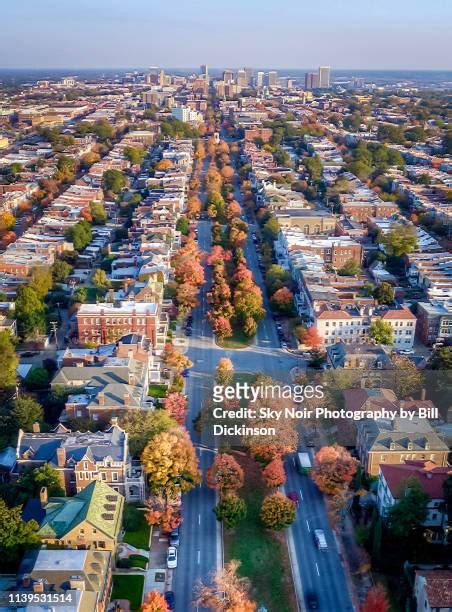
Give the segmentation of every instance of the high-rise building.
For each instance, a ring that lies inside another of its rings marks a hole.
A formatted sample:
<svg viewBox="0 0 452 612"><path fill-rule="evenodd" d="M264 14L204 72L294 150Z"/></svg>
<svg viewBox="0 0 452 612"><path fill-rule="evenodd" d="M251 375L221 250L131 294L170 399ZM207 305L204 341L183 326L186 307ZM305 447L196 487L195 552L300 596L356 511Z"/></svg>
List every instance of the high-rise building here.
<svg viewBox="0 0 452 612"><path fill-rule="evenodd" d="M239 87L246 87L248 83L247 82L247 77L246 72L243 68L237 71L237 73L236 82Z"/></svg>
<svg viewBox="0 0 452 612"><path fill-rule="evenodd" d="M227 84L232 82L233 80L233 71L228 69L223 72L223 81Z"/></svg>
<svg viewBox="0 0 452 612"><path fill-rule="evenodd" d="M329 88L330 86L330 76L331 68L328 66L320 66L318 71L319 79L319 87L322 88Z"/></svg>
<svg viewBox="0 0 452 612"><path fill-rule="evenodd" d="M271 88L276 88L278 85L278 75L277 71L269 71L268 76L268 86L271 90Z"/></svg>
<svg viewBox="0 0 452 612"><path fill-rule="evenodd" d="M201 65L200 67L201 75L207 82L209 81L208 70L208 66L206 65Z"/></svg>
<svg viewBox="0 0 452 612"><path fill-rule="evenodd" d="M305 89L307 90L318 89L320 86L320 78L318 73L305 73Z"/></svg>
<svg viewBox="0 0 452 612"><path fill-rule="evenodd" d="M256 87L258 88L262 88L264 84L264 72L262 71L258 71L256 77Z"/></svg>
<svg viewBox="0 0 452 612"><path fill-rule="evenodd" d="M254 71L253 68L247 67L244 68L244 69L246 76L246 84L249 85L251 84L252 79Z"/></svg>

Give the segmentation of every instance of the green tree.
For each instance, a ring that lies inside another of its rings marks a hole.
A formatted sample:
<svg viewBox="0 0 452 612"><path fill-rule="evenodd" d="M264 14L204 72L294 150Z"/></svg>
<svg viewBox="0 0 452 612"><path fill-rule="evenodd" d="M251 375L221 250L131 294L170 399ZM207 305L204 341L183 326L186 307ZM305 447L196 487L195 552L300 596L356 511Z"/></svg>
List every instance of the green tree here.
<svg viewBox="0 0 452 612"><path fill-rule="evenodd" d="M356 263L353 259L349 259L338 271L339 276L357 276L360 272L360 267L358 263Z"/></svg>
<svg viewBox="0 0 452 612"><path fill-rule="evenodd" d="M49 374L47 370L43 368L39 367L33 367L28 373L25 380L26 387L30 390L34 390L43 389L49 386Z"/></svg>
<svg viewBox="0 0 452 612"><path fill-rule="evenodd" d="M44 333L46 328L45 313L45 306L42 300L32 288L26 285L21 285L17 290L15 306L15 314L18 326L19 335L23 338L32 337Z"/></svg>
<svg viewBox="0 0 452 612"><path fill-rule="evenodd" d="M97 121L89 127L89 131L93 131L101 142L105 142L112 139L115 135L115 129L106 119L102 119Z"/></svg>
<svg viewBox="0 0 452 612"><path fill-rule="evenodd" d="M17 483L20 490L26 499L32 497L38 497L42 487L47 487L49 496L64 496L65 494L58 471L49 464L46 464L38 468L29 468L23 472Z"/></svg>
<svg viewBox="0 0 452 612"><path fill-rule="evenodd" d="M104 225L107 221L107 213L103 204L99 202L90 202L90 212L92 219L93 225Z"/></svg>
<svg viewBox="0 0 452 612"><path fill-rule="evenodd" d="M438 370L442 369L447 370L452 370L452 347L441 347L434 352L431 359L431 369Z"/></svg>
<svg viewBox="0 0 452 612"><path fill-rule="evenodd" d="M10 564L14 564L21 558L24 551L30 548L37 547L40 543L40 539L37 533L39 527L36 521L32 520L25 522L22 518L22 506L17 506L9 509L4 500L0 498L0 549L2 552L0 563L6 567Z"/></svg>
<svg viewBox="0 0 452 612"><path fill-rule="evenodd" d="M420 529L428 514L427 507L429 496L422 491L419 482L416 478L408 478L402 485L398 494L399 501L389 509L388 516L388 525L391 532L394 536L404 540L408 540L416 534Z"/></svg>
<svg viewBox="0 0 452 612"><path fill-rule="evenodd" d="M414 251L418 245L417 231L415 225L408 225L399 223L395 223L387 233L381 236L380 243L384 245L386 253L390 257L401 257Z"/></svg>
<svg viewBox="0 0 452 612"><path fill-rule="evenodd" d="M128 146L123 149L123 152L125 156L130 162L133 165L140 164L143 162L145 155L145 150L142 148L132 147Z"/></svg>
<svg viewBox="0 0 452 612"><path fill-rule="evenodd" d="M92 238L92 231L91 226L89 222L85 220L82 220L77 223L66 230L65 236L68 240L68 241L72 242L75 250L80 252L91 242Z"/></svg>
<svg viewBox="0 0 452 612"><path fill-rule="evenodd" d="M2 330L0 333L0 390L5 390L14 387L16 383L16 379L17 375L16 372L19 360L15 350L15 346L14 339L9 330Z"/></svg>
<svg viewBox="0 0 452 612"><path fill-rule="evenodd" d="M99 268L94 271L94 272L92 276L92 282L94 286L98 289L105 289L109 287L110 283L108 279L105 271Z"/></svg>
<svg viewBox="0 0 452 612"><path fill-rule="evenodd" d="M42 422L43 418L43 411L42 407L35 399L30 396L23 396L15 400L11 413L12 416L17 428L28 432L32 431L33 422Z"/></svg>
<svg viewBox="0 0 452 612"><path fill-rule="evenodd" d="M28 283L28 286L36 292L37 296L41 299L45 298L48 293L52 287L53 283L52 274L52 269L45 267L33 267L31 270Z"/></svg>
<svg viewBox="0 0 452 612"><path fill-rule="evenodd" d="M290 526L295 519L296 513L296 508L295 503L279 492L277 492L265 497L262 504L260 516L261 520L265 527L276 530L284 529Z"/></svg>
<svg viewBox="0 0 452 612"><path fill-rule="evenodd" d="M66 279L71 273L73 268L70 264L63 260L59 259L54 262L51 269L52 271L52 275L54 283L63 283Z"/></svg>
<svg viewBox="0 0 452 612"><path fill-rule="evenodd" d="M280 229L279 223L276 218L270 218L263 227L262 232L264 239L269 242L272 242L277 239Z"/></svg>
<svg viewBox="0 0 452 612"><path fill-rule="evenodd" d="M135 457L139 457L143 451L148 442L159 433L170 430L177 426L176 422L165 410L157 410L155 411L129 411L120 419L120 426L128 433L130 454Z"/></svg>
<svg viewBox="0 0 452 612"><path fill-rule="evenodd" d="M244 500L234 494L230 494L226 496L222 496L216 507L213 510L218 521L223 522L226 528L232 529L241 521L246 517L246 505Z"/></svg>
<svg viewBox="0 0 452 612"><path fill-rule="evenodd" d="M9 173L13 175L18 174L24 171L24 168L22 164L15 162L16 163L12 163L9 167Z"/></svg>
<svg viewBox="0 0 452 612"><path fill-rule="evenodd" d="M376 319L378 320L373 321L369 327L369 336L374 339L376 343L386 345L393 345L393 330L390 323L384 321L380 319Z"/></svg>
<svg viewBox="0 0 452 612"><path fill-rule="evenodd" d="M373 297L377 300L379 304L384 305L382 304L391 305L394 301L394 290L390 283L383 282L373 290Z"/></svg>
<svg viewBox="0 0 452 612"><path fill-rule="evenodd" d="M111 191L116 194L120 193L127 185L127 179L125 175L122 171L115 169L109 169L104 172L102 180L102 185L103 189L107 191Z"/></svg>
<svg viewBox="0 0 452 612"><path fill-rule="evenodd" d="M317 156L313 157L308 157L303 160L303 164L310 176L312 181L319 181L322 176L323 166L321 160Z"/></svg>
<svg viewBox="0 0 452 612"><path fill-rule="evenodd" d="M74 302L83 303L85 303L88 297L88 292L86 287L79 287L78 289L74 291L72 298Z"/></svg>
<svg viewBox="0 0 452 612"><path fill-rule="evenodd" d="M372 169L371 166L364 162L365 161L355 160L347 165L347 170L356 176L361 180L366 181L371 173Z"/></svg>
<svg viewBox="0 0 452 612"><path fill-rule="evenodd" d="M186 216L181 216L177 221L176 226L176 230L181 232L184 235L188 235L189 231L190 224Z"/></svg>
<svg viewBox="0 0 452 612"><path fill-rule="evenodd" d="M273 264L267 269L266 274L266 284L270 295L273 295L276 291L284 286L287 286L291 284L291 274L287 271L281 266L276 264Z"/></svg>
<svg viewBox="0 0 452 612"><path fill-rule="evenodd" d="M393 388L398 398L403 398L412 395L421 389L424 381L422 371L418 369L415 363L405 356L395 354L391 358L394 369L390 372L393 382Z"/></svg>

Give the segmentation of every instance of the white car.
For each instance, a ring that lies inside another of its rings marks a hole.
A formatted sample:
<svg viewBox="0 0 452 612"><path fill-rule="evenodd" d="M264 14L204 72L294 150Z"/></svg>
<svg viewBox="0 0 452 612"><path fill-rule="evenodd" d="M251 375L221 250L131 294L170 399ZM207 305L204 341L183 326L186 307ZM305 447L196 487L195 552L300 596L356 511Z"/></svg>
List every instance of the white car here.
<svg viewBox="0 0 452 612"><path fill-rule="evenodd" d="M170 546L167 551L167 565L168 569L173 569L177 568L177 548L174 546Z"/></svg>
<svg viewBox="0 0 452 612"><path fill-rule="evenodd" d="M414 351L410 349L401 349L397 352L402 355L413 355L414 353Z"/></svg>

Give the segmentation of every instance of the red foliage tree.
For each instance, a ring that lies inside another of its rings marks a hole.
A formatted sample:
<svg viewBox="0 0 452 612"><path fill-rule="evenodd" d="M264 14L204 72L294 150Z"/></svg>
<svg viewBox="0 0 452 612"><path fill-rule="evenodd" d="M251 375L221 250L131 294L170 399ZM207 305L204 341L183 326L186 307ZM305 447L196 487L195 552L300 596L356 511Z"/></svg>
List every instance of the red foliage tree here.
<svg viewBox="0 0 452 612"><path fill-rule="evenodd" d="M164 597L160 592L156 591L152 591L147 594L143 603L140 610L142 612L169 612L169 608Z"/></svg>
<svg viewBox="0 0 452 612"><path fill-rule="evenodd" d="M380 583L379 585L373 586L368 592L365 600L360 609L360 612L389 612L390 606L385 589Z"/></svg>
<svg viewBox="0 0 452 612"><path fill-rule="evenodd" d="M357 470L358 461L352 457L346 449L337 445L323 447L316 453L314 465L311 472L311 476L316 483L320 490L327 494L336 495L344 491L352 479Z"/></svg>
<svg viewBox="0 0 452 612"><path fill-rule="evenodd" d="M216 455L214 462L208 469L206 473L206 479L207 485L211 488L218 489L222 495L233 492L242 487L244 482L244 475L243 470L234 457L228 454L224 453Z"/></svg>
<svg viewBox="0 0 452 612"><path fill-rule="evenodd" d="M184 425L186 417L187 411L187 400L183 393L175 392L171 393L165 398L164 403L165 410L169 413L171 417L175 419L180 425Z"/></svg>
<svg viewBox="0 0 452 612"><path fill-rule="evenodd" d="M286 481L286 476L282 459L280 457L276 457L263 469L262 474L265 483L267 487L271 488L275 488L283 485Z"/></svg>

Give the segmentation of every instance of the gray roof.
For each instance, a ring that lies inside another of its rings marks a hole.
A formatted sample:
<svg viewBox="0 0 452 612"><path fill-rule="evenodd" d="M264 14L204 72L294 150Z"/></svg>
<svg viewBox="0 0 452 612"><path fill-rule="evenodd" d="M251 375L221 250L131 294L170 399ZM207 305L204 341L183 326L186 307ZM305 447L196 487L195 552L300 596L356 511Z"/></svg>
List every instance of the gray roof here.
<svg viewBox="0 0 452 612"><path fill-rule="evenodd" d="M371 368L380 367L386 369L392 369L393 365L387 352L382 345L362 344L346 344L343 342L338 342L326 348L329 360L334 368L344 367L347 359L356 359L364 362L362 367Z"/></svg>
<svg viewBox="0 0 452 612"><path fill-rule="evenodd" d="M426 419L422 419L418 417L411 419L398 417L392 421L387 419L367 419L357 422L357 426L366 434L366 446L369 451L385 452L390 450L395 451L448 451L448 446L442 441Z"/></svg>

